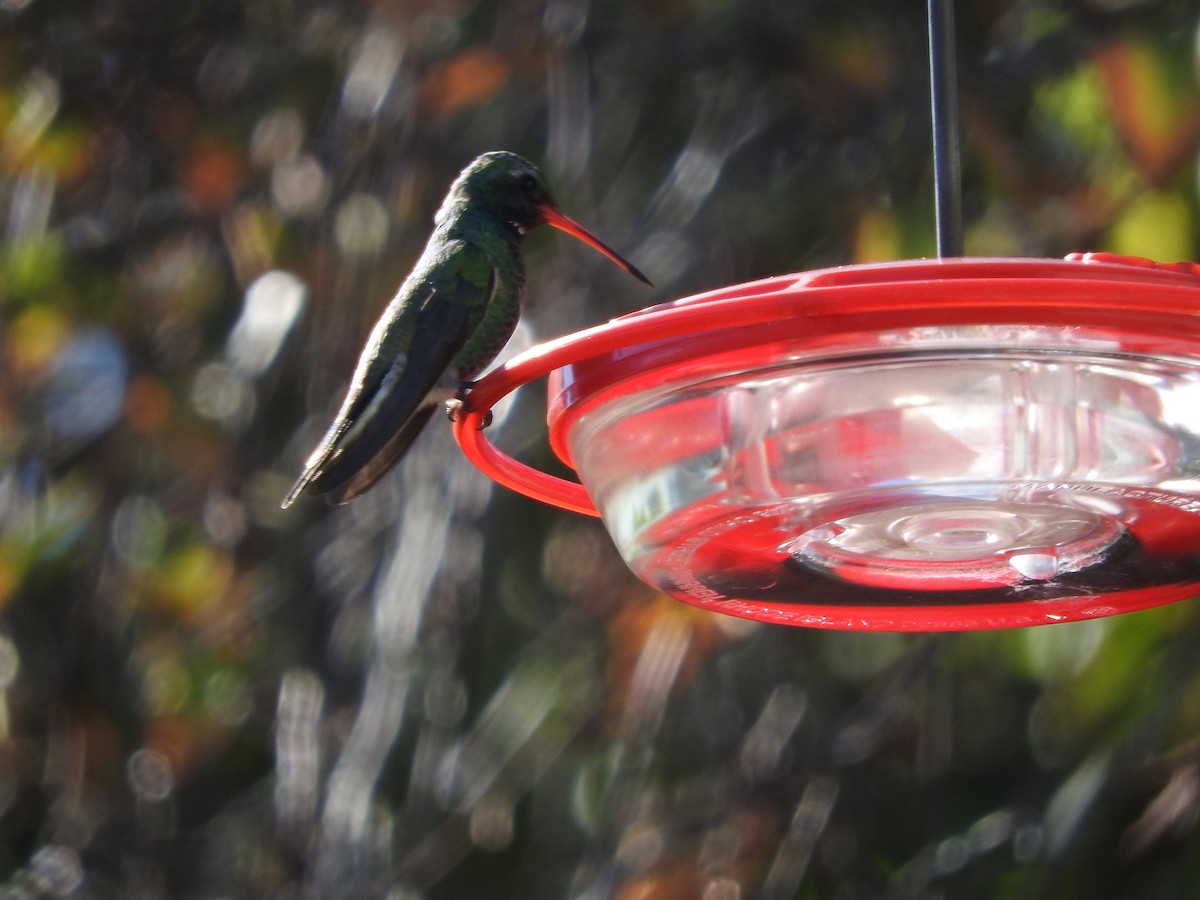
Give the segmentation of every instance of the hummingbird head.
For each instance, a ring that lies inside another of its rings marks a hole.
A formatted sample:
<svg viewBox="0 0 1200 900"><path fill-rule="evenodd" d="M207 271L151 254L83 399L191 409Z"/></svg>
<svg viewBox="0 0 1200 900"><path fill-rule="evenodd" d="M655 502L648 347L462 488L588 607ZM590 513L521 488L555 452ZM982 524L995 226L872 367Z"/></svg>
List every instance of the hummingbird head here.
<svg viewBox="0 0 1200 900"><path fill-rule="evenodd" d="M495 151L480 155L461 173L451 189L448 204L456 199L512 225L521 234L544 224L548 224L573 236L598 250L644 283L650 284L649 280L631 264L582 226L562 213L555 203L541 173L536 166L518 155L504 151Z"/></svg>
<svg viewBox="0 0 1200 900"><path fill-rule="evenodd" d="M483 154L474 160L460 175L451 191L451 196L463 200L475 209L485 211L516 228L521 234L546 222L544 209L556 207L541 173L532 163L513 153L498 151Z"/></svg>

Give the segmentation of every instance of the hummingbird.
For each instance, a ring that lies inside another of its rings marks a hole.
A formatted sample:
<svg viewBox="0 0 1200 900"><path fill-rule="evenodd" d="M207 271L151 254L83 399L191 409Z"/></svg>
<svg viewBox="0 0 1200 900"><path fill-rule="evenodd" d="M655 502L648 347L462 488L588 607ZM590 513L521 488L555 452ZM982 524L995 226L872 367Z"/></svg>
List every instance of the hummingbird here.
<svg viewBox="0 0 1200 900"><path fill-rule="evenodd" d="M461 398L475 376L494 359L513 334L519 318L525 277L521 240L529 230L548 224L594 247L644 283L651 283L638 269L558 209L538 168L515 153L499 151L481 154L458 175L434 218L434 229L418 261L376 323L359 358L348 391L335 418L281 505L286 509L305 491L329 494L334 503L345 504L364 493L397 464L437 408Z"/></svg>

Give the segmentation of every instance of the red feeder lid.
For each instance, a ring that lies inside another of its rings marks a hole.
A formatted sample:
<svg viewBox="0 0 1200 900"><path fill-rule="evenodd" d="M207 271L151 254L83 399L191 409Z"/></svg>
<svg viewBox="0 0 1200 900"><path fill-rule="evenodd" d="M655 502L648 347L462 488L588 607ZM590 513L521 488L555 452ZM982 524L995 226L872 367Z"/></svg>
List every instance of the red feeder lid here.
<svg viewBox="0 0 1200 900"><path fill-rule="evenodd" d="M496 480L542 501L602 517L628 564L646 583L702 608L778 623L848 629L955 630L1061 622L1148 607L1200 594L1200 268L1094 254L1062 260L952 259L849 267L776 277L663 304L540 346L486 376L471 392L472 411L454 426L464 453ZM530 469L496 450L479 429L484 413L518 385L548 373L550 443L586 487Z"/></svg>

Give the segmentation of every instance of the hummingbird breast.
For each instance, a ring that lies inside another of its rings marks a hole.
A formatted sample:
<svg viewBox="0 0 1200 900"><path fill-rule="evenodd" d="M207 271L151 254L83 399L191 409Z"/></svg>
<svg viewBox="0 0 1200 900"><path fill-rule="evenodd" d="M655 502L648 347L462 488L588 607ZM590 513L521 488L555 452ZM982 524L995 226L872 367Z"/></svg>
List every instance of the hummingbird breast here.
<svg viewBox="0 0 1200 900"><path fill-rule="evenodd" d="M525 276L518 236L515 240L491 241L482 242L482 247L491 267L489 295L478 316L478 320L466 342L453 359L450 372L460 381L471 380L498 355L515 331L520 315Z"/></svg>
<svg viewBox="0 0 1200 900"><path fill-rule="evenodd" d="M488 305L478 326L460 352L455 356L451 367L454 375L461 381L471 380L499 354L515 331L520 315L520 302L518 297L497 302L502 298L496 298Z"/></svg>

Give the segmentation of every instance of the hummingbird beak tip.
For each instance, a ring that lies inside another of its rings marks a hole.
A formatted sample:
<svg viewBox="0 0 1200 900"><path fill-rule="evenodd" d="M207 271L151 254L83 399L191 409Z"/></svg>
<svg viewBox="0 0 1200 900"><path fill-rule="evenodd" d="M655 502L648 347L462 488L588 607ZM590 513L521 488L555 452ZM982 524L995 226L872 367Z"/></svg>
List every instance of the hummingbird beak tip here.
<svg viewBox="0 0 1200 900"><path fill-rule="evenodd" d="M542 209L546 224L564 232L589 245L606 256L636 278L649 286L653 286L647 277L634 266L584 227L564 214L552 204L546 204Z"/></svg>

